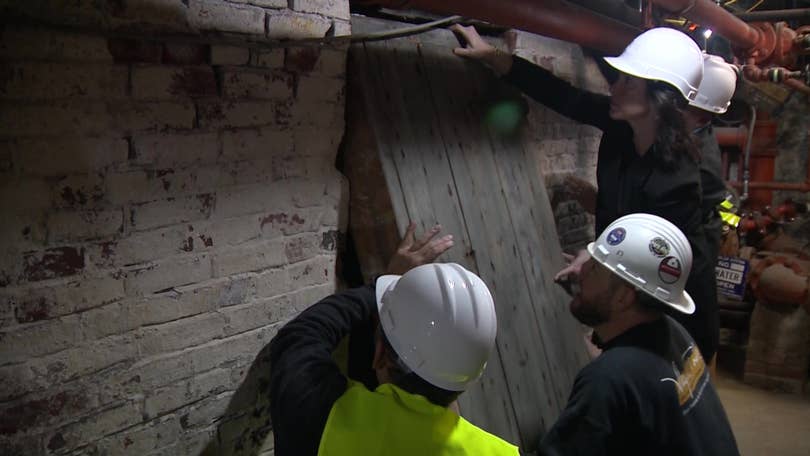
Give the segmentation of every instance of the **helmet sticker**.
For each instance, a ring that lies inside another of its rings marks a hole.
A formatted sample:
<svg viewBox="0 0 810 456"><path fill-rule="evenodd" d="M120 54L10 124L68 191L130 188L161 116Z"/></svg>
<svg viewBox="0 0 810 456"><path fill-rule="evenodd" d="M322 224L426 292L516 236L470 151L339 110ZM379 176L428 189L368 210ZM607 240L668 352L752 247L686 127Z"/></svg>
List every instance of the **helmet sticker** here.
<svg viewBox="0 0 810 456"><path fill-rule="evenodd" d="M670 247L666 240L660 237L655 237L650 241L649 245L649 249L652 254L658 257L664 257L668 255L670 251Z"/></svg>
<svg viewBox="0 0 810 456"><path fill-rule="evenodd" d="M624 228L618 227L620 228L616 228L609 232L606 238L608 245L614 246L619 244L625 239L626 233Z"/></svg>
<svg viewBox="0 0 810 456"><path fill-rule="evenodd" d="M682 273L681 264L679 260L672 256L670 256L663 259L659 264L658 273L660 279L667 284L672 284L678 281Z"/></svg>

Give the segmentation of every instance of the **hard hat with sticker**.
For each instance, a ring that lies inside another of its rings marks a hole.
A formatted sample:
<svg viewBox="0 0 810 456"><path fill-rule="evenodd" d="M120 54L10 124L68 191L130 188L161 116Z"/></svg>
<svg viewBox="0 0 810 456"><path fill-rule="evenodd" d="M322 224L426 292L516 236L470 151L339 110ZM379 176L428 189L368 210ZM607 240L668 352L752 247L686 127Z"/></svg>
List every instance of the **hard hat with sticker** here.
<svg viewBox="0 0 810 456"><path fill-rule="evenodd" d="M626 231L624 228L618 227L609 232L607 239L607 243L612 246L618 245L624 240L626 235Z"/></svg>
<svg viewBox="0 0 810 456"><path fill-rule="evenodd" d="M652 254L658 257L663 257L667 256L670 252L670 247L666 240L660 237L655 237L650 241L649 245L649 249Z"/></svg>
<svg viewBox="0 0 810 456"><path fill-rule="evenodd" d="M670 256L663 259L659 265L658 273L660 278L664 283L673 284L678 281L682 274L682 270L680 260L672 256Z"/></svg>

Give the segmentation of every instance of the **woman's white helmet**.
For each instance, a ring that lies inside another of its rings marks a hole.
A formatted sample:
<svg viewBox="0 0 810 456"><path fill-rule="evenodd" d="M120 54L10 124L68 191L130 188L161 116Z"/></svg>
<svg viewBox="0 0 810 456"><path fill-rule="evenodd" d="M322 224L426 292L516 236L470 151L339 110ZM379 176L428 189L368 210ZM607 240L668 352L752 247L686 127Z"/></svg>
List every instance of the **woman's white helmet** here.
<svg viewBox="0 0 810 456"><path fill-rule="evenodd" d="M609 225L596 240L588 245L587 250L593 258L630 284L667 305L685 314L692 314L695 310L694 301L684 289L692 264L692 250L686 237L675 225L665 219L654 215L638 213L621 217Z"/></svg>
<svg viewBox="0 0 810 456"><path fill-rule="evenodd" d="M688 104L692 106L717 114L722 114L726 112L729 105L734 94L738 77L737 72L733 66L727 63L720 57L708 54L704 54L704 66L703 77L700 84L696 98Z"/></svg>
<svg viewBox="0 0 810 456"><path fill-rule="evenodd" d="M442 264L437 263L418 266L401 276L393 275L381 276L376 283L376 296L380 322L383 331L391 346L404 364L420 377L430 383L445 390L464 391L468 384L481 376L494 345L497 331L497 320L492 296L487 286L477 275L454 263Z"/></svg>
<svg viewBox="0 0 810 456"><path fill-rule="evenodd" d="M695 42L687 35L671 28L660 27L647 30L635 38L618 57L606 57L605 59L611 66L624 73L644 79L661 81L669 84L676 88L690 102L696 98L701 80L703 76L703 59L701 50Z"/></svg>

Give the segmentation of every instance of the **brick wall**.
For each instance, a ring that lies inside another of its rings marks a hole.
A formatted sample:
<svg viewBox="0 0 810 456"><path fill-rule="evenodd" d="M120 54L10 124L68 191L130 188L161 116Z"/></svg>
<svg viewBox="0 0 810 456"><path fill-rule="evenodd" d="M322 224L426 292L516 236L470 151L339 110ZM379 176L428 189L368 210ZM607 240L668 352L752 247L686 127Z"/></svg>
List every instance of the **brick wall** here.
<svg viewBox="0 0 810 456"><path fill-rule="evenodd" d="M209 454L230 454L251 448L272 452L265 406L256 400L266 366L259 355L284 320L335 289L336 238L343 222L347 187L332 163L343 132L345 49L284 46L262 50L244 47L114 38L42 28L5 25L0 46L0 227L0 454L196 454L207 446ZM348 29L348 1L287 1L187 2L117 1L121 11L96 10L96 2L70 2L77 8L61 18L58 8L35 10L42 2L18 2L21 15L39 13L47 20L91 24L99 18L99 30L136 23L145 17L160 29L192 27L266 39L313 37Z"/></svg>
<svg viewBox="0 0 810 456"><path fill-rule="evenodd" d="M529 143L534 145L533 151L537 156L541 171L545 178L561 244L565 251L574 251L584 247L593 237L593 212L595 203L596 167L597 153L601 132L597 129L574 122L531 100L526 133ZM607 93L607 84L592 59L583 55L581 48L573 44L524 32L516 32L515 53L547 69L578 87L598 93Z"/></svg>

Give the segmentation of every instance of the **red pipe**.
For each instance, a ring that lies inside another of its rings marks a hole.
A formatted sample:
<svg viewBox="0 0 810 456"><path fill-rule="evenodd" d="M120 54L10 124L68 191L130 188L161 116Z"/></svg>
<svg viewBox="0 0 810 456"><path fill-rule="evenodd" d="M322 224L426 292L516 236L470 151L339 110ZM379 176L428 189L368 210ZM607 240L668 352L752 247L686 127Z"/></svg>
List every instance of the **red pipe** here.
<svg viewBox="0 0 810 456"><path fill-rule="evenodd" d="M449 0L445 1L427 0L356 0L352 3L381 6L397 9L419 9L444 14L457 14L523 30L578 44L614 55L618 55L639 34L640 30L609 18L596 14L589 10L561 0L513 0L507 1L485 0Z"/></svg>
<svg viewBox="0 0 810 456"><path fill-rule="evenodd" d="M797 183L777 182L757 181L753 181L748 184L749 189L766 190L778 190L804 192L810 192L810 182ZM728 184L740 189L743 184L739 182L729 182Z"/></svg>
<svg viewBox="0 0 810 456"><path fill-rule="evenodd" d="M733 147L737 147L741 150L744 150L748 134L748 128L745 126L741 126L737 127L713 127L719 146Z"/></svg>
<svg viewBox="0 0 810 456"><path fill-rule="evenodd" d="M684 17L694 22L711 27L714 32L726 38L739 47L749 50L758 45L761 39L760 31L750 26L710 0L653 0L654 3L666 10Z"/></svg>

